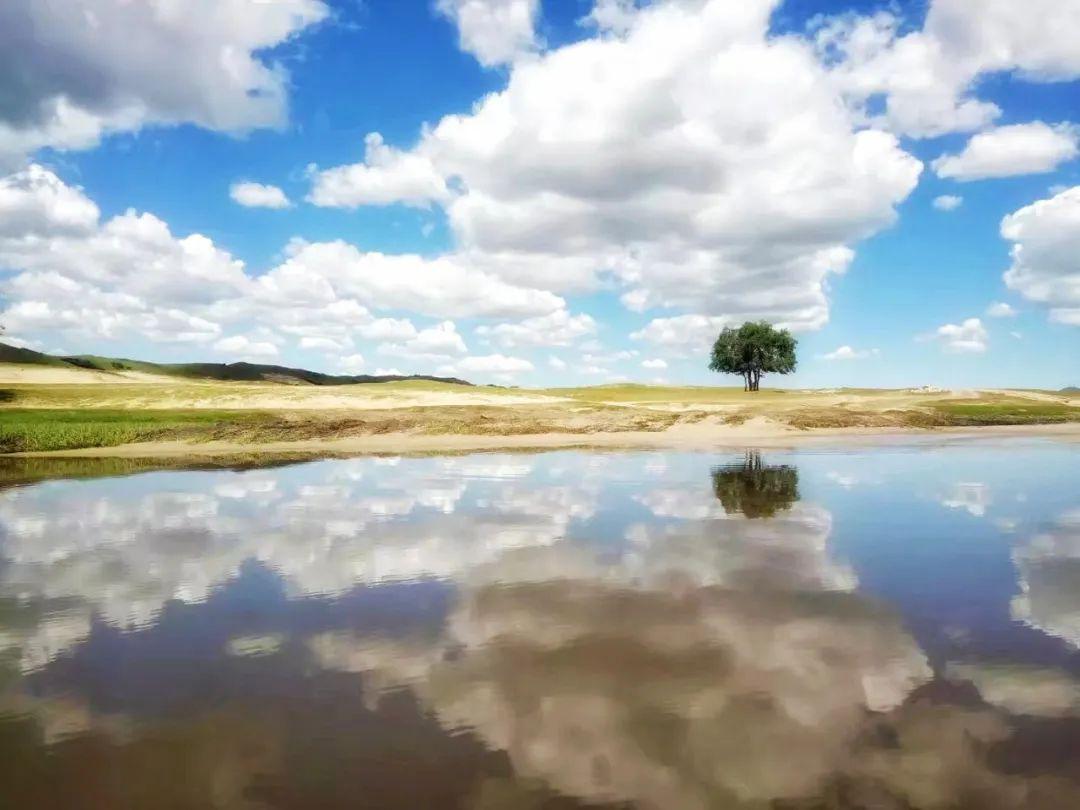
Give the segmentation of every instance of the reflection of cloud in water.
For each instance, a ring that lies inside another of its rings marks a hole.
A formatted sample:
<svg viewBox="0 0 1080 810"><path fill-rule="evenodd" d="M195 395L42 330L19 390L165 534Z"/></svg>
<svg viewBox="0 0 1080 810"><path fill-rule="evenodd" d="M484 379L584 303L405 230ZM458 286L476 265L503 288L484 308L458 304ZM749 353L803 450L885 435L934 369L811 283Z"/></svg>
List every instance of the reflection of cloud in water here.
<svg viewBox="0 0 1080 810"><path fill-rule="evenodd" d="M718 584L730 586L760 585L772 588L830 590L851 590L858 584L854 572L847 566L834 560L828 552L828 540L832 525L830 512L818 506L799 503L782 516L762 521L739 519L687 521L672 525L635 524L627 532L633 550L625 565L637 580L656 580L678 574L699 584Z"/></svg>
<svg viewBox="0 0 1080 810"><path fill-rule="evenodd" d="M983 700L1013 713L1049 717L1059 717L1080 714L1080 683L1066 672L1055 669L1030 665L958 663L949 665L947 672L951 680L970 681L978 690Z"/></svg>
<svg viewBox="0 0 1080 810"><path fill-rule="evenodd" d="M633 589L585 581L568 583L484 587L472 593L452 619L451 642L464 648L449 660L429 652L361 645L355 654L342 636L317 638L312 648L325 664L373 670L382 683L392 674L416 688L447 729L475 729L491 747L507 751L519 775L543 780L558 791L590 801L636 801L647 807L706 807L719 797L750 802L810 794L842 763L867 710L892 710L929 672L919 649L892 618L846 594L775 593L708 588L679 593Z"/></svg>
<svg viewBox="0 0 1080 810"><path fill-rule="evenodd" d="M440 459L391 466L382 458L308 466L298 478L263 471L159 478L161 488L134 495L107 482L67 483L0 493L0 597L48 605L61 599L63 609L45 610L40 620L19 628L0 628L0 648L21 648L23 668L36 668L88 636L93 615L122 628L142 627L153 621L170 599L195 604L235 577L245 561L256 560L280 574L289 593L337 595L361 585L390 580L458 577L512 549L551 545L564 537L571 520L592 515L597 491L592 486L537 486L518 480L532 464ZM456 510L469 487L476 489L472 510Z"/></svg>
<svg viewBox="0 0 1080 810"><path fill-rule="evenodd" d="M962 482L956 484L951 494L941 499L942 506L949 508L966 510L969 514L975 517L983 517L992 501L989 487L985 483L975 482Z"/></svg>
<svg viewBox="0 0 1080 810"><path fill-rule="evenodd" d="M857 485L860 481L855 476L848 474L841 473L837 471L830 471L826 473L826 478L844 489L851 489Z"/></svg>
<svg viewBox="0 0 1080 810"><path fill-rule="evenodd" d="M867 713L894 710L930 673L922 652L893 616L848 590L855 584L850 571L828 559L827 541L832 519L822 508L797 503L779 519L705 518L666 526L636 525L630 529L630 550L613 560L564 544L506 554L471 574L445 638L435 643L376 641L331 633L310 640L311 652L327 668L366 673L374 688L412 687L447 729L472 729L491 747L508 753L519 777L539 779L557 791L589 802L624 801L655 808L732 806L811 794L842 765ZM670 515L672 499L662 491L642 495L640 501Z"/></svg>
<svg viewBox="0 0 1080 810"><path fill-rule="evenodd" d="M1014 597L1012 604L1013 617L1047 633L1061 638L1076 647L1080 647L1080 509L1062 514L1053 530L1035 536L1015 548L1012 556L1019 573L1020 594Z"/></svg>

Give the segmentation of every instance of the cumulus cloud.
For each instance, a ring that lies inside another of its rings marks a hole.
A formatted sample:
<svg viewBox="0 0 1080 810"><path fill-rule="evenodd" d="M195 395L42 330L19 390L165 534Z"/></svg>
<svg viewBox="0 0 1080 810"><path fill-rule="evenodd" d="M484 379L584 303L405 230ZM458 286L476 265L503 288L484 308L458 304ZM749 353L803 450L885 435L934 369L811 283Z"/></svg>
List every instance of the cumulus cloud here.
<svg viewBox="0 0 1080 810"><path fill-rule="evenodd" d="M321 280L343 295L353 297L368 306L411 310L438 317L501 316L536 316L556 311L564 307L564 300L549 291L518 286L449 257L429 259L413 254L386 254L363 251L341 240L321 243L294 242L287 260L266 275L270 283L283 274L295 273Z"/></svg>
<svg viewBox="0 0 1080 810"><path fill-rule="evenodd" d="M857 350L848 345L842 345L833 351L819 356L823 359L832 361L837 360L859 360L878 355L879 349L861 350Z"/></svg>
<svg viewBox="0 0 1080 810"><path fill-rule="evenodd" d="M660 358L652 358L642 361L641 366L646 369L656 370L665 369L669 366L666 361Z"/></svg>
<svg viewBox="0 0 1080 810"><path fill-rule="evenodd" d="M35 164L0 181L0 265L18 272L3 285L9 305L3 316L5 325L13 331L65 333L109 339L134 334L156 341L207 342L219 336L221 326L207 313L216 301L241 295L249 283L242 264L199 233L178 239L159 218L130 210L101 223L97 206L78 189L64 184L54 173Z"/></svg>
<svg viewBox="0 0 1080 810"><path fill-rule="evenodd" d="M1022 5L1009 0L985 0L975 5L967 0L931 0L923 27L913 30L906 20L886 11L867 16L844 15L823 20L816 33L819 52L830 68L830 75L857 114L869 123L916 137L932 137L950 132L977 130L989 125L1002 113L996 105L979 99L973 94L982 75L1009 71L1024 80L1042 82L1080 77L1080 57L1074 44L1080 36L1080 7L1055 0L1042 0ZM883 99L885 109L879 113L874 106Z"/></svg>
<svg viewBox="0 0 1080 810"><path fill-rule="evenodd" d="M290 202L282 189L276 186L250 182L236 182L230 188L230 196L234 202L245 207L259 207L275 209L282 209L290 207Z"/></svg>
<svg viewBox="0 0 1080 810"><path fill-rule="evenodd" d="M328 16L329 8L319 0L281 0L271 3L253 3L248 0L201 0L180 6L166 0L125 3L112 0L84 0L76 5L32 0L8 0L0 5L0 98L0 164L45 146L72 150L94 146L105 133L136 130L147 124L189 123L230 133L283 124L287 114L287 72L278 62L269 62L263 54Z"/></svg>
<svg viewBox="0 0 1080 810"><path fill-rule="evenodd" d="M221 339L214 344L214 349L227 355L250 359L264 359L278 356L278 349L273 343L255 340L243 335L237 335Z"/></svg>
<svg viewBox="0 0 1080 810"><path fill-rule="evenodd" d="M404 342L383 344L379 349L381 354L403 357L415 360L436 361L467 352L466 344L452 321L445 321L431 327L421 330Z"/></svg>
<svg viewBox="0 0 1080 810"><path fill-rule="evenodd" d="M571 315L566 309L560 309L548 315L531 318L515 323L502 323L492 326L482 325L476 329L477 335L488 338L507 348L526 346L569 346L580 338L596 333L596 321L588 314Z"/></svg>
<svg viewBox="0 0 1080 810"><path fill-rule="evenodd" d="M642 329L631 333L631 339L647 342L658 346L684 350L702 350L709 347L723 327L730 325L728 318L690 314L664 318L655 318Z"/></svg>
<svg viewBox="0 0 1080 810"><path fill-rule="evenodd" d="M1003 302L994 302L987 308L986 313L987 317L1000 318L1010 318L1016 316L1016 311L1010 304Z"/></svg>
<svg viewBox="0 0 1080 810"><path fill-rule="evenodd" d="M435 352L407 317L381 317L377 311L401 310L435 318L475 317L520 318L533 329L543 326L528 319L566 311L564 299L546 290L518 286L455 259L366 253L345 242L310 243L297 240L287 244L282 262L256 277L242 263L202 234L174 235L167 224L152 214L129 210L103 222L98 207L79 189L63 182L54 172L35 164L0 179L0 265L15 272L0 283L7 302L1 321L20 339L35 340L37 335L68 336L77 343L139 339L208 344L246 333L261 325L267 333L253 342L280 345L274 334L293 336L302 348L335 351L353 348L356 339L405 344L413 354L462 354L466 348L456 332ZM567 331L586 331L592 321L583 315L565 319L557 314L552 323ZM235 344L250 356L269 356L269 348Z"/></svg>
<svg viewBox="0 0 1080 810"><path fill-rule="evenodd" d="M1073 125L1050 126L1040 121L1030 123L999 127L974 135L960 153L943 155L932 162L932 166L937 176L963 181L1052 172L1061 164L1079 155L1080 131Z"/></svg>
<svg viewBox="0 0 1080 810"><path fill-rule="evenodd" d="M362 337L373 340L402 342L414 338L418 333L412 322L406 319L384 318L379 318L368 323L359 325L356 330Z"/></svg>
<svg viewBox="0 0 1080 810"><path fill-rule="evenodd" d="M1005 217L1001 224L1001 235L1013 243L1011 250L1011 265L1004 275L1005 284L1029 300L1047 306L1051 321L1080 326L1080 185L1022 208Z"/></svg>
<svg viewBox="0 0 1080 810"><path fill-rule="evenodd" d="M534 364L526 359L514 356L508 356L496 353L488 355L477 355L469 356L441 366L437 370L439 374L451 376L463 376L468 375L478 377L482 379L493 379L503 382L512 382L520 373L530 372L536 370Z"/></svg>
<svg viewBox="0 0 1080 810"><path fill-rule="evenodd" d="M338 361L338 365L341 370L348 374L358 374L362 372L366 365L365 358L360 354L356 353L341 357Z"/></svg>
<svg viewBox="0 0 1080 810"><path fill-rule="evenodd" d="M385 205L398 202L417 207L428 207L431 202L445 201L449 193L444 179L425 155L403 152L387 145L378 133L371 133L365 138L366 152L364 163L343 166L323 171L312 168L313 188L307 199L318 206L354 208L363 205Z"/></svg>
<svg viewBox="0 0 1080 810"><path fill-rule="evenodd" d="M66 185L54 173L36 164L28 167L23 171L0 178L0 238L28 238L56 233L87 233L97 226L100 213L98 207L77 188Z"/></svg>
<svg viewBox="0 0 1080 810"><path fill-rule="evenodd" d="M989 335L979 318L968 318L960 324L946 324L939 327L931 337L939 342L947 351L955 353L981 353L986 351L988 345Z"/></svg>
<svg viewBox="0 0 1080 810"><path fill-rule="evenodd" d="M963 198L956 195L941 195L933 199L932 204L935 209L946 212L955 210L961 206L963 202Z"/></svg>
<svg viewBox="0 0 1080 810"><path fill-rule="evenodd" d="M893 134L855 125L811 46L798 38L768 36L773 0L751 0L735 10L722 0L689 3L670 0L632 8L625 3L626 26L512 64L505 89L483 98L469 114L449 115L425 131L409 155L455 181L444 205L455 241L454 252L443 258L518 284L536 285L556 293L590 290L611 282L633 309L667 308L732 319L761 318L800 330L819 327L828 319L827 279L846 270L853 257L851 245L889 225L918 178L922 164L900 148ZM355 170L363 177L369 167L361 165L327 170L344 179Z"/></svg>
<svg viewBox="0 0 1080 810"><path fill-rule="evenodd" d="M636 0L596 0L590 13L583 18L582 22L594 26L602 31L617 33L625 33L633 24L638 5Z"/></svg>
<svg viewBox="0 0 1080 810"><path fill-rule="evenodd" d="M435 8L458 27L460 49L473 55L483 66L490 67L512 62L521 55L537 47L535 25L539 10L539 0L436 0Z"/></svg>

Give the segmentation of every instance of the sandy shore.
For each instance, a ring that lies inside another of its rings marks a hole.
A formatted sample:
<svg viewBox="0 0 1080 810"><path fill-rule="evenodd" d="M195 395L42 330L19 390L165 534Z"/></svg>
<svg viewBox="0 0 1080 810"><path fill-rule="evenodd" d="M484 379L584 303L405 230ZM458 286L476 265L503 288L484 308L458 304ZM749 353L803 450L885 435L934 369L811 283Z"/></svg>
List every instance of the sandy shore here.
<svg viewBox="0 0 1080 810"><path fill-rule="evenodd" d="M901 428L829 428L797 430L761 417L736 425L709 423L683 424L661 431L630 431L583 434L555 433L516 435L462 435L384 434L322 439L250 443L213 441L203 442L165 441L60 451L11 454L7 457L62 458L174 458L209 459L233 456L258 457L334 457L372 454L397 455L511 450L618 449L718 450L723 449L820 447L856 445L923 444L928 446L965 441L1024 437L1080 443L1080 423L921 429Z"/></svg>

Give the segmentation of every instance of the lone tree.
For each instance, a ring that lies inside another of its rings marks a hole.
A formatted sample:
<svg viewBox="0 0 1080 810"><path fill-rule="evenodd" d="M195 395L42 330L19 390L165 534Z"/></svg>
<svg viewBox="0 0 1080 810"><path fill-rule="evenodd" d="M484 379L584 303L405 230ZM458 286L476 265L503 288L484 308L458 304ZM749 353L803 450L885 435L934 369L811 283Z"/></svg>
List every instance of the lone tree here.
<svg viewBox="0 0 1080 810"><path fill-rule="evenodd" d="M796 369L796 339L786 330L777 330L765 321L747 322L737 329L726 326L715 341L709 366L711 370L723 373L738 374L744 378L744 391L759 391L760 377L765 373L789 374Z"/></svg>

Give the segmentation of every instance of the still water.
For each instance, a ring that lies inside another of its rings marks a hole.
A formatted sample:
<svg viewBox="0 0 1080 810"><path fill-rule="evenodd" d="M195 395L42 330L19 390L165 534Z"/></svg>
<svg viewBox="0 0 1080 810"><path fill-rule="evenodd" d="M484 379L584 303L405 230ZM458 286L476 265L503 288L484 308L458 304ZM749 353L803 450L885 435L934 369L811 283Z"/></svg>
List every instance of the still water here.
<svg viewBox="0 0 1080 810"><path fill-rule="evenodd" d="M999 441L832 451L737 453L585 453L337 460L243 471L188 471L47 481L0 490L0 806L7 808L476 808L1079 808L1080 804L1080 454L1074 444Z"/></svg>

